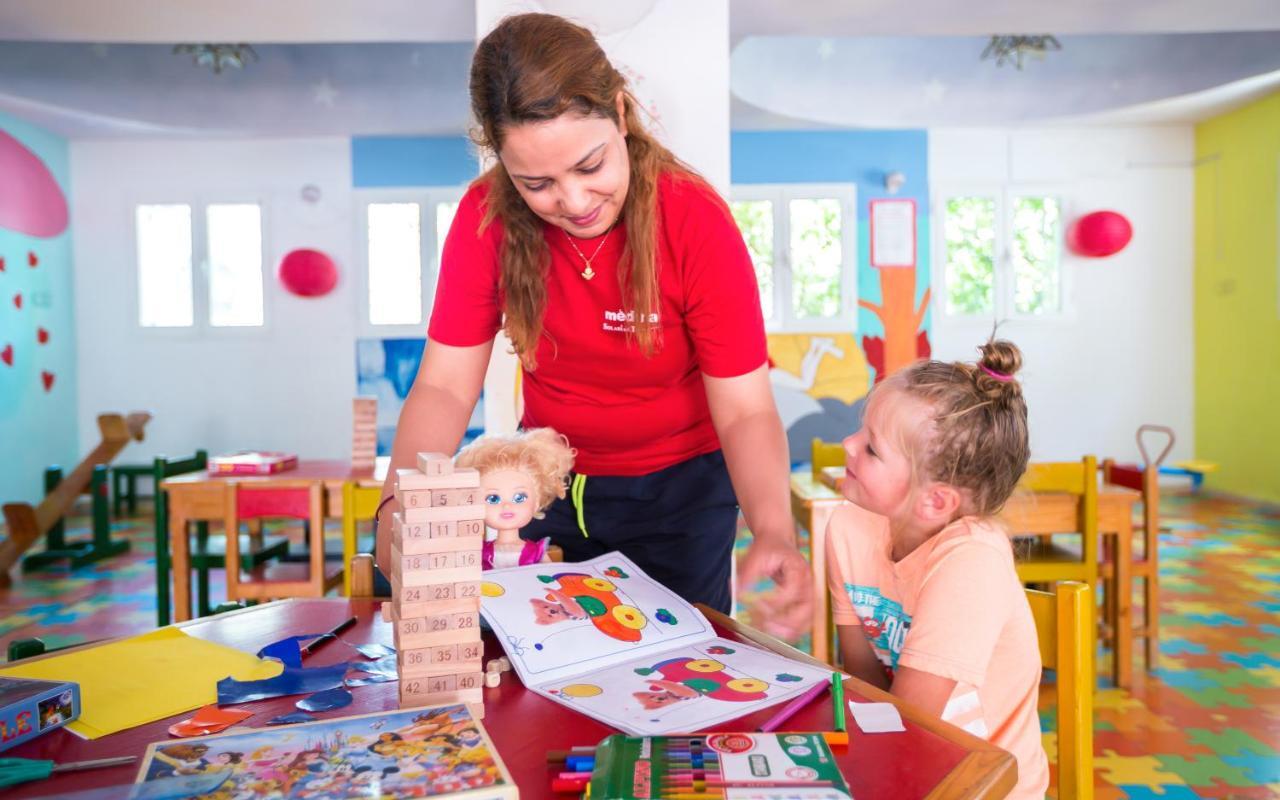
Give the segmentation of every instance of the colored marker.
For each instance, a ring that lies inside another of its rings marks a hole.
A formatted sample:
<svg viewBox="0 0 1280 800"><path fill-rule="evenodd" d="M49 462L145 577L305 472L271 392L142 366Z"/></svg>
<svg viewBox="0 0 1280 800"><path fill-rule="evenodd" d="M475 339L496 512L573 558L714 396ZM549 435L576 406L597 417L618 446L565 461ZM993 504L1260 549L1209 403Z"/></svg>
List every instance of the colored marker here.
<svg viewBox="0 0 1280 800"><path fill-rule="evenodd" d="M547 752L547 763L562 763L571 755L584 755L593 756L596 749L594 746L576 746L566 750L551 750Z"/></svg>
<svg viewBox="0 0 1280 800"><path fill-rule="evenodd" d="M788 704L779 712L760 726L759 731L764 732L770 732L774 731L816 698L830 686L827 682L819 682Z"/></svg>
<svg viewBox="0 0 1280 800"><path fill-rule="evenodd" d="M566 779L556 778L551 781L551 785L552 791L561 794L578 794L583 792L590 783L590 779L576 779L570 780Z"/></svg>
<svg viewBox="0 0 1280 800"><path fill-rule="evenodd" d="M835 732L847 732L844 702L843 687L843 683L840 673L832 673L832 691L834 722Z"/></svg>

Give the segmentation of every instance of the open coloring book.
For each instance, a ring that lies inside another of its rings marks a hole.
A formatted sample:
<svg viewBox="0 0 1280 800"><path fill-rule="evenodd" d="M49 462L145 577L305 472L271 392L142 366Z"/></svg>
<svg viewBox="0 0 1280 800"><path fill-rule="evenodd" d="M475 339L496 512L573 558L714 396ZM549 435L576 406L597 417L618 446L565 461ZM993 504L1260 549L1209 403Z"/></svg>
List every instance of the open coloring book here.
<svg viewBox="0 0 1280 800"><path fill-rule="evenodd" d="M695 608L652 579L621 554L613 553L580 563L546 563L485 572L482 581L482 613L504 647L516 671L529 689L632 735L695 731L791 699L817 682L830 680L830 673L741 643L718 638L708 620Z"/></svg>

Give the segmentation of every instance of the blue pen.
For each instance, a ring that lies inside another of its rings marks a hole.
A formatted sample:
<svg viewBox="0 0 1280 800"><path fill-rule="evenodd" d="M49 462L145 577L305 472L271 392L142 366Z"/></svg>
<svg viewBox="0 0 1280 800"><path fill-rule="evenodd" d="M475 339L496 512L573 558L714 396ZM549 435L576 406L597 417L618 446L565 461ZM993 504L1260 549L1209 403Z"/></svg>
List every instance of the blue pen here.
<svg viewBox="0 0 1280 800"><path fill-rule="evenodd" d="M578 756L570 755L566 760L566 764L568 771L577 772L588 772L594 769L594 757Z"/></svg>

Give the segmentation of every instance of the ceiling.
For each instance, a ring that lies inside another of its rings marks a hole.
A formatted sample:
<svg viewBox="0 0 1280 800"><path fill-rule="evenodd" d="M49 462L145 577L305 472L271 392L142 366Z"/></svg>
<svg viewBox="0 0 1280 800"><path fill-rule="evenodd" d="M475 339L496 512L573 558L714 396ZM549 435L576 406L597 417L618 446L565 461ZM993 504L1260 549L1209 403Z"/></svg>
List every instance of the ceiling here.
<svg viewBox="0 0 1280 800"><path fill-rule="evenodd" d="M964 3L948 0L817 2L813 0L731 0L733 127L737 129L844 127L882 128L1113 122L1174 123L1200 119L1280 88L1280 0L992 0ZM282 136L462 133L467 124L466 77L475 29L474 0L270 0L220 0L216 3L181 0L6 0L0 7L0 108L70 137L173 136ZM991 32L1054 33L1064 48L1020 71L978 59ZM171 52L176 42L251 42L260 60L218 76ZM644 14L655 0L627 0L608 7L623 22ZM592 0L539 0L546 9L572 16Z"/></svg>

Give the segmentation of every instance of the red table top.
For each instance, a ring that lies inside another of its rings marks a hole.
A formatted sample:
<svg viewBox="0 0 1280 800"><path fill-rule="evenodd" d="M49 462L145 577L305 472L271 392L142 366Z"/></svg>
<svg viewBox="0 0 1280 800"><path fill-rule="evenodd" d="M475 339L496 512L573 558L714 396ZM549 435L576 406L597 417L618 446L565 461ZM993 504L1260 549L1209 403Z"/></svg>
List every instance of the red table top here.
<svg viewBox="0 0 1280 800"><path fill-rule="evenodd" d="M950 739L906 718L906 732L872 735L862 734L850 717L850 745L834 751L855 798L924 798L950 775L942 797L982 796L968 791L1008 765L987 748L985 765L976 771L973 758L961 765L976 750L966 746L962 735ZM545 762L547 750L592 744L617 731L526 690L514 673L507 673L500 687L485 690L485 726L520 789L522 798L554 798L548 784L553 774ZM327 630L354 614L358 623L342 635L350 643L392 643L391 627L378 614L379 600L318 599L281 601L181 625L188 634L250 652L284 637ZM3 753L7 756L50 759L67 762L124 755L139 755L139 764L58 775L49 779L6 789L6 796L14 798L58 795L90 788L132 783L148 743L167 740L168 725L190 716L190 712L87 742L61 728ZM316 716L322 719L398 708L395 682L355 687L353 705ZM786 727L791 730L831 730L832 708L828 694L796 715ZM239 707L256 712L242 725L257 728L276 716L294 711L295 696L247 703ZM363 658L344 642L329 642L305 662L310 667ZM719 731L754 730L775 712L776 707L710 729ZM497 643L486 635L486 660L502 654ZM717 624L718 635L744 641L742 636Z"/></svg>

